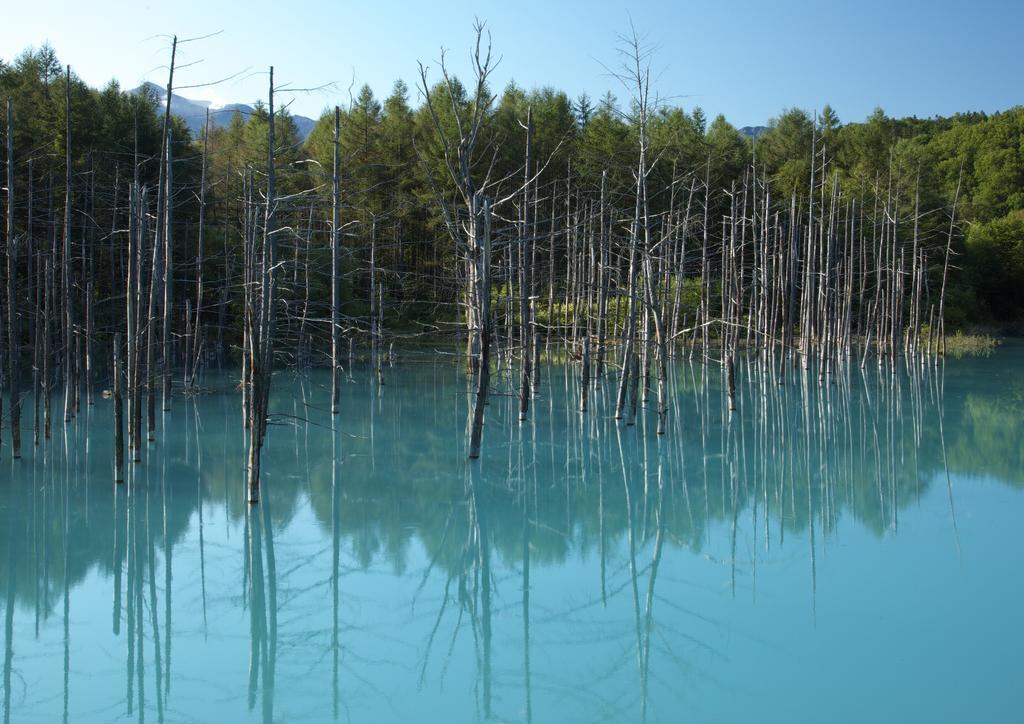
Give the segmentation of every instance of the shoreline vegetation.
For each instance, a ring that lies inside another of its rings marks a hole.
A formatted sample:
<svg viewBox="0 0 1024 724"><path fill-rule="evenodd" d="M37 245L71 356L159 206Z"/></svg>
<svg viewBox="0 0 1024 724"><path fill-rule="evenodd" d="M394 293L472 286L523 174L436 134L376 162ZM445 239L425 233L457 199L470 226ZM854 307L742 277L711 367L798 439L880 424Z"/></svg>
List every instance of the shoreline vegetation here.
<svg viewBox="0 0 1024 724"><path fill-rule="evenodd" d="M273 370L327 366L331 371L329 409L344 415L341 372L359 351L368 357L374 385L383 386L394 347L441 338L458 346L472 399L466 425L468 459L479 458L493 373L514 377L519 422L529 421L543 361L564 357L579 370L582 416L598 383L614 380L613 418L630 427L643 407L650 409L658 436L670 431L670 360L685 358L722 369L729 413L737 409L738 353L755 356L760 375L774 383L813 375L821 385L851 366L917 360L939 367L944 356L991 352L996 340L964 331L1019 326L1024 313L1024 108L930 119L892 119L879 109L864 122L843 124L828 104L819 112L785 109L763 132L744 134L721 116L709 121L700 108L671 106L651 90L651 50L636 31L621 36L610 78L625 95L574 99L555 89L494 88L491 31L475 23L468 68L455 69L444 52L433 66L419 64L417 98L401 80L382 103L365 85L346 108L327 109L304 138L287 109L292 92L268 68L266 101L220 125L209 114L196 137L172 111L178 45L204 40L172 38L165 93L88 88L46 45L0 63L4 179L0 375L9 405L11 455L20 457L22 406L31 406L32 445L50 437L54 418L70 424L108 380L114 405L116 481L127 480L157 435L157 409L170 410L176 394L194 392L207 365L239 370L248 500L257 503Z"/></svg>
<svg viewBox="0 0 1024 724"><path fill-rule="evenodd" d="M983 334L965 334L958 331L946 339L946 352L949 356L957 358L967 356L986 356L992 353L1002 342L1001 338Z"/></svg>

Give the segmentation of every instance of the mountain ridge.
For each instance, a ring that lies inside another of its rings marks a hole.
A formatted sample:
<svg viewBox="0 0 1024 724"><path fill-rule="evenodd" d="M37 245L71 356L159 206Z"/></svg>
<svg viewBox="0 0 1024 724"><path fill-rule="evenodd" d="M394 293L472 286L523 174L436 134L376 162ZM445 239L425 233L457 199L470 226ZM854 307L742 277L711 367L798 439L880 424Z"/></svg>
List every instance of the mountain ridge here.
<svg viewBox="0 0 1024 724"><path fill-rule="evenodd" d="M232 103L214 108L210 101L190 99L172 92L171 99L171 112L182 119L195 138L199 137L205 124L207 111L209 111L211 125L218 128L226 127L235 112L239 112L244 116L254 112L255 106L242 103ZM146 90L162 106L166 97L166 88L151 82L147 82L129 91L134 96ZM317 122L313 119L299 115L292 115L300 140L304 142Z"/></svg>
<svg viewBox="0 0 1024 724"><path fill-rule="evenodd" d="M758 138L768 130L768 126L745 126L738 129L739 133L753 140Z"/></svg>

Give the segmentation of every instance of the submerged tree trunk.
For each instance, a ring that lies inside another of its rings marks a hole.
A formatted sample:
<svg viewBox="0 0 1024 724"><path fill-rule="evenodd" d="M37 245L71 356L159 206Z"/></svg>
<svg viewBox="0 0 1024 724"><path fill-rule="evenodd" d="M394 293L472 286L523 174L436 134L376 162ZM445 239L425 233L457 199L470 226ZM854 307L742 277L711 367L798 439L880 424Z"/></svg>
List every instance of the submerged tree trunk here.
<svg viewBox="0 0 1024 724"><path fill-rule="evenodd" d="M77 382L75 377L74 366L76 362L73 353L72 337L76 333L73 303L71 265L71 234L72 188L71 125L71 87L70 66L66 66L65 150L65 205L64 214L62 272L62 284L64 315L64 365L63 372L65 388L64 421L68 424L74 417L76 400L75 389Z"/></svg>
<svg viewBox="0 0 1024 724"><path fill-rule="evenodd" d="M113 380L114 434L114 477L115 483L124 483L124 454L123 421L122 382L121 349L121 333L115 333L113 347Z"/></svg>
<svg viewBox="0 0 1024 724"><path fill-rule="evenodd" d="M472 413L469 451L468 458L477 459L480 453L484 416L489 391L490 377L490 341L491 333L490 288L491 220L491 203L489 199L482 199L482 223L481 244L476 248L473 260L477 272L475 276L478 287L476 295L480 327L480 357L475 402Z"/></svg>
<svg viewBox="0 0 1024 724"><path fill-rule="evenodd" d="M267 184L262 256L260 266L260 290L258 305L255 298L255 284L249 284L249 362L248 368L249 420L249 433L247 463L247 496L250 503L257 503L260 497L261 453L266 433L270 385L272 373L275 324L277 263L276 247L277 243L275 149L274 72L272 66L269 72Z"/></svg>

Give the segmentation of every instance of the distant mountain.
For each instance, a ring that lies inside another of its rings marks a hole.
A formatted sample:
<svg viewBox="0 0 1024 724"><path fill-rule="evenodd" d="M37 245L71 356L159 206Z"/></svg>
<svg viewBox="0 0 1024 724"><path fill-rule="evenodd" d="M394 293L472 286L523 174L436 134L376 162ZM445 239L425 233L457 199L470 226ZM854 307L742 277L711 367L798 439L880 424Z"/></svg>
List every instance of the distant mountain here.
<svg viewBox="0 0 1024 724"><path fill-rule="evenodd" d="M747 126L739 129L739 132L743 135L755 140L769 129L765 126Z"/></svg>
<svg viewBox="0 0 1024 724"><path fill-rule="evenodd" d="M294 115L292 117L297 129L301 140L305 141L308 136L316 125L317 121L304 116Z"/></svg>
<svg viewBox="0 0 1024 724"><path fill-rule="evenodd" d="M198 138L205 124L207 109L210 109L210 121L213 126L222 128L228 125L236 110L245 116L255 111L252 105L233 103L212 109L209 101L189 99L172 92L171 101L171 112L182 119L191 131L194 138ZM315 120L299 115L293 115L292 119L296 126L300 138L303 142L316 124ZM148 82L128 92L138 94L145 89L161 104L165 103L166 93L165 88Z"/></svg>

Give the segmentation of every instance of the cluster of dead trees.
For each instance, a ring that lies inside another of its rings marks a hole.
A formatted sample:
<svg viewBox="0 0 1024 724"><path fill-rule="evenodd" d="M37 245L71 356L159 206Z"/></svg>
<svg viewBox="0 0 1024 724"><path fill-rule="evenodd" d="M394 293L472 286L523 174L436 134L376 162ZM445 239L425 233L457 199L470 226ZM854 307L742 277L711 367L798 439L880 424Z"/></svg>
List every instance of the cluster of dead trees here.
<svg viewBox="0 0 1024 724"><path fill-rule="evenodd" d="M438 193L446 224L464 265L464 298L468 367L476 377L476 400L468 422L469 458L478 457L493 358L509 369L519 364L520 421L527 418L531 396L537 393L537 370L542 346L550 357L554 341L580 364L581 411L587 411L590 387L614 365L619 376L613 415L631 425L654 387L659 435L665 433L668 408L667 363L681 348L722 365L731 409L735 409L736 356L740 347L770 360L782 380L787 363L816 368L821 381L855 355L863 366L871 352L892 358L899 354L937 359L944 346L943 307L954 238L956 197L949 211L948 233L941 238L921 234L920 186L902 187L897 167L868 188L844 189L823 143L813 138L808 192L776 190L755 155L740 177L724 187L713 184L710 156L704 169L673 170L667 189L648 188L653 165L648 134L650 116L659 102L651 96L647 52L635 32L624 40L623 63L617 75L631 94L632 119L638 138L633 192L610 198L603 173L598 189L576 181L569 170L565 178L541 186L532 148L533 122L529 109L521 125L526 139L522 183L493 178L485 156L477 147L483 116L475 112L455 125L443 123L429 92L426 70L421 66L421 88L462 206L450 204ZM487 82L494 65L482 26L477 26L473 66L476 83L472 109L488 106ZM442 56L441 71L451 100L457 93ZM547 246L547 267L538 275L538 246ZM655 194L669 202L657 213L652 208ZM461 119L454 99L448 116ZM539 320L537 301L547 312Z"/></svg>
<svg viewBox="0 0 1024 724"><path fill-rule="evenodd" d="M443 56L439 67L448 95L431 93L426 66L419 67L422 90L446 178L429 177L455 264L431 271L459 311L417 322L436 339L460 325L475 398L467 423L468 457L479 457L492 373L504 371L519 398L519 420L529 419L531 399L540 392L540 362L566 353L580 367L582 413L587 411L594 381L617 374L614 416L630 425L653 392L659 433L666 432L670 402L666 379L671 358L682 355L721 364L734 408L736 357L741 349L770 362L784 380L786 365L814 366L821 380L848 361L904 355L937 358L943 349L943 308L956 228L955 208L922 210L917 186L907 187L899 170L852 189L832 170L827 147L815 137L807 190L778 189L754 155L740 176L725 181L712 175L713 158L691 170L673 166L667 186L651 187L652 170L667 162L651 151L648 121L660 102L651 96L647 52L635 33L625 40L619 78L631 94L631 117L638 139L630 188L610 188L608 168L597 182L554 167L534 150L535 119L529 108L520 122L526 148L518 174L495 176L493 139L483 142L494 62L484 26L477 25L468 105ZM33 152L14 148L17 108L7 101L2 318L1 366L13 457L21 456L23 405L32 404L35 444L51 435L52 392L62 390L65 424L94 399L94 385L109 383L115 411L116 480L125 480L124 449L141 462L143 439L156 440L158 403L168 411L175 391L196 392L206 364L234 360L241 366L242 411L251 444L246 462L249 499L259 498L260 454L268 423L272 373L277 366L326 364L331 370L331 410L343 411L342 372L353 365L355 344L369 351L373 384L383 384L384 341L417 335L388 328L391 303L381 249L403 241L381 239L387 212L349 207L342 184L339 109L334 109L333 164L320 187L279 194L273 69L270 74L265 162L239 170L241 195L211 207L207 133L191 157L201 165L197 183L176 183L170 100L174 85L175 38L172 46L156 184L141 178L138 148L110 188L98 188L97 175L75 169L72 159L75 110L66 96L63 188L52 172L36 179ZM939 212L949 214L948 233L922 232L921 219ZM343 314L343 280L356 278L349 297L365 296L365 307ZM356 255L345 243L352 228L369 241L368 255ZM327 300L310 291L327 278ZM219 253L209 252L210 235L218 239ZM354 269L354 257L369 263Z"/></svg>

